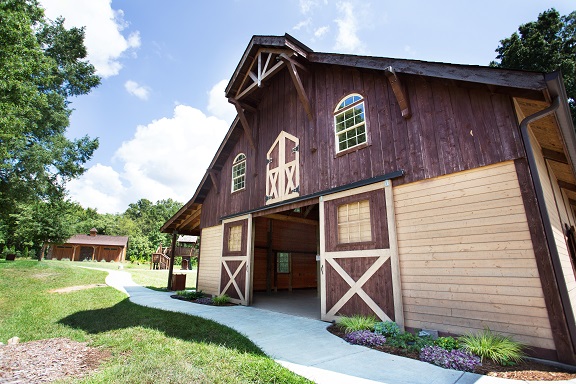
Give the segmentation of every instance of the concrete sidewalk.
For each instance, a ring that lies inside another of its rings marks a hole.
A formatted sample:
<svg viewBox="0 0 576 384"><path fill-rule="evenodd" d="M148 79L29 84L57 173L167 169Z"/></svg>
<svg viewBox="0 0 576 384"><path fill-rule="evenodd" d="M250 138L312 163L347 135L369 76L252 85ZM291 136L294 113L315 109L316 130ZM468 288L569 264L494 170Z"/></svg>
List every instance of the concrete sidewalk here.
<svg viewBox="0 0 576 384"><path fill-rule="evenodd" d="M287 368L317 383L335 384L340 383L436 384L497 384L528 383L524 381L502 379L445 369L415 360L380 352L361 346L351 345L326 331L327 323L317 320L283 314L245 306L219 307L197 304L169 298L172 293L151 290L135 284L128 272L105 270L110 273L105 281L108 285L128 294L132 303L158 309L184 313L212 320L236 330L250 339L268 355ZM557 383L576 383L576 380L571 380Z"/></svg>

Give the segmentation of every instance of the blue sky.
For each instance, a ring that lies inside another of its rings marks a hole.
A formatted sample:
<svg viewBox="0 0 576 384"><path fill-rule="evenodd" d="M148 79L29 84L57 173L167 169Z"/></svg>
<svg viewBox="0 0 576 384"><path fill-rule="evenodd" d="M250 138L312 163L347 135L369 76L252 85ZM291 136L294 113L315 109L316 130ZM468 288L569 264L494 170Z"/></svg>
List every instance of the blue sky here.
<svg viewBox="0 0 576 384"><path fill-rule="evenodd" d="M224 89L252 36L290 34L315 51L357 54L465 64L486 65L495 58L495 50L500 40L511 35L523 23L535 20L540 12L554 6L563 16L576 9L574 0L530 1L522 0L438 1L274 0L232 0L210 1L175 0L40 0L50 18L65 16L67 26L85 26L89 58L103 78L101 85L88 95L72 99L73 112L68 134L72 139L87 135L100 138L100 147L87 165L88 171L80 178L69 183L70 197L84 206L95 208L101 213L123 212L129 204L145 197L153 201L169 198L185 203L191 197L235 115L234 109L223 96Z"/></svg>

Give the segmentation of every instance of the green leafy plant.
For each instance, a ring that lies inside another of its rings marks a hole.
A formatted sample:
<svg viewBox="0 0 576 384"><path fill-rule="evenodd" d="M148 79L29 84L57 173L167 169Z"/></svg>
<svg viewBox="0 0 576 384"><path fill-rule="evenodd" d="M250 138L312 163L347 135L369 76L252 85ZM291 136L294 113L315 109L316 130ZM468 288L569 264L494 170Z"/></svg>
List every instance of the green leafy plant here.
<svg viewBox="0 0 576 384"><path fill-rule="evenodd" d="M464 335L460 337L461 349L468 351L482 358L488 358L503 366L513 365L523 360L524 355L523 353L524 345L511 339L511 337L493 333L488 327L483 330L475 334Z"/></svg>
<svg viewBox="0 0 576 384"><path fill-rule="evenodd" d="M229 295L223 294L222 295L216 296L213 298L212 299L213 304L217 306L225 305L225 304L229 303L230 299Z"/></svg>
<svg viewBox="0 0 576 384"><path fill-rule="evenodd" d="M460 342L456 339L452 337L439 337L434 341L434 345L446 350L446 351L450 351L460 349Z"/></svg>
<svg viewBox="0 0 576 384"><path fill-rule="evenodd" d="M387 340L387 344L394 347L404 349L409 349L415 345L418 340L418 336L415 335L409 332L404 332L388 338Z"/></svg>
<svg viewBox="0 0 576 384"><path fill-rule="evenodd" d="M204 294L201 290L199 291L188 291L184 290L182 291L177 291L176 294L190 300L195 300L200 298L204 296Z"/></svg>
<svg viewBox="0 0 576 384"><path fill-rule="evenodd" d="M374 325L374 329L375 333L385 335L383 336L389 337L393 337L398 335L402 332L400 328L395 322L391 321L386 321L384 322L379 322Z"/></svg>
<svg viewBox="0 0 576 384"><path fill-rule="evenodd" d="M376 321L375 317L371 316L354 315L349 317L347 316L343 316L337 321L337 325L344 329L344 333L350 333L356 331L365 330L369 330L373 331Z"/></svg>

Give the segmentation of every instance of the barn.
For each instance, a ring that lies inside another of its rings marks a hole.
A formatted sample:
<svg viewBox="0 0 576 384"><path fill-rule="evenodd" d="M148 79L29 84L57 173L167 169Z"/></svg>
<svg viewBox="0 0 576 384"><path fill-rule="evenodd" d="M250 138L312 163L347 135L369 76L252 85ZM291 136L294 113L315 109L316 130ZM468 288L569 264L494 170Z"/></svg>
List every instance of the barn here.
<svg viewBox="0 0 576 384"><path fill-rule="evenodd" d="M421 61L315 52L289 35L252 37L226 89L226 96L238 113L192 198L161 228L165 233L201 236L197 288L214 295L225 293L242 305L250 305L258 292L315 290L319 297L319 316L329 322L343 315L367 314L394 321L406 329L434 329L443 334L459 335L488 327L530 345L533 355L576 364L575 275L576 140L561 73L541 73Z"/></svg>
<svg viewBox="0 0 576 384"><path fill-rule="evenodd" d="M46 259L60 260L65 259L72 261L83 261L88 260L92 261L121 262L125 260L128 241L128 236L122 236L98 235L96 229L92 228L89 234L78 234L73 236L65 242L60 244L52 243L46 244L45 248L48 248Z"/></svg>

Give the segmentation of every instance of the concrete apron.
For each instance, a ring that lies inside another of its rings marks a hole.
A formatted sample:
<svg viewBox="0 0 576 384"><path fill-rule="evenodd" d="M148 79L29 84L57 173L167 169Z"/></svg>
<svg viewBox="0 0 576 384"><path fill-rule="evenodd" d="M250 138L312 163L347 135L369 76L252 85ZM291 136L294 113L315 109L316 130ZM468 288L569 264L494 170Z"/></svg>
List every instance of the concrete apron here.
<svg viewBox="0 0 576 384"><path fill-rule="evenodd" d="M424 362L376 351L362 346L352 345L326 331L327 322L244 306L220 307L197 304L169 298L172 293L151 290L135 284L128 272L106 270L109 274L105 281L108 285L128 294L133 303L140 305L163 310L183 313L209 319L232 328L246 336L262 349L266 354L288 369L317 383L333 384L337 383L442 384L496 384L527 383L523 381L503 379L445 369ZM576 379L569 382L576 383Z"/></svg>

